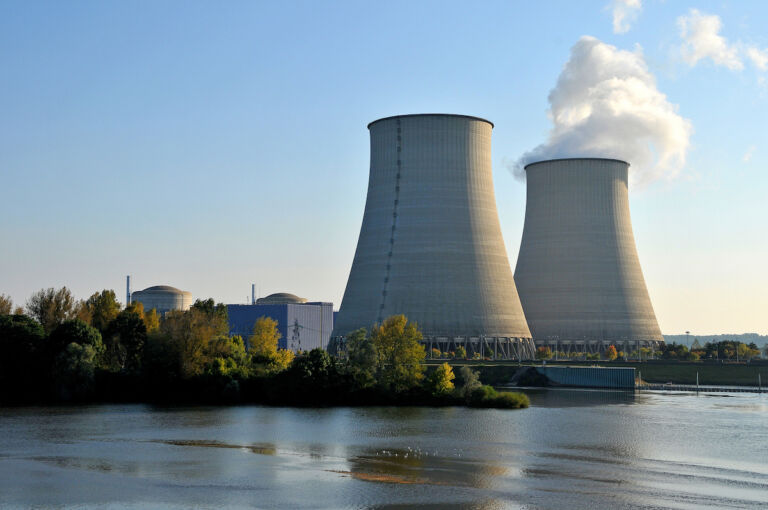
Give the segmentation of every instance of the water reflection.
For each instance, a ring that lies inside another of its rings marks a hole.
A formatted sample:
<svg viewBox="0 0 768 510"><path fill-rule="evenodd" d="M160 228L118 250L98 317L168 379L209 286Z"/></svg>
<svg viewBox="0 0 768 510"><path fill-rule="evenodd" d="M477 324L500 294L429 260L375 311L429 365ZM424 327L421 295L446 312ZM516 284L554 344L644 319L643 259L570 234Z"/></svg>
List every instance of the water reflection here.
<svg viewBox="0 0 768 510"><path fill-rule="evenodd" d="M0 409L0 506L117 507L145 507L402 508L633 508L768 507L768 409L768 395L740 395L716 398L686 395L558 390L528 390L533 406L525 411L428 408L294 409L252 407L214 408L168 408L141 406L105 406L47 409Z"/></svg>
<svg viewBox="0 0 768 510"><path fill-rule="evenodd" d="M522 390L530 399L533 406L557 408L614 405L631 405L638 402L638 398L642 400L642 394L638 394L634 391L618 390L596 390L574 389L543 389L527 388ZM507 392L513 388L506 388Z"/></svg>
<svg viewBox="0 0 768 510"><path fill-rule="evenodd" d="M349 458L350 475L356 479L387 483L438 485L457 487L490 488L492 478L508 475L509 468L493 463L455 457L437 456L418 449L378 450Z"/></svg>

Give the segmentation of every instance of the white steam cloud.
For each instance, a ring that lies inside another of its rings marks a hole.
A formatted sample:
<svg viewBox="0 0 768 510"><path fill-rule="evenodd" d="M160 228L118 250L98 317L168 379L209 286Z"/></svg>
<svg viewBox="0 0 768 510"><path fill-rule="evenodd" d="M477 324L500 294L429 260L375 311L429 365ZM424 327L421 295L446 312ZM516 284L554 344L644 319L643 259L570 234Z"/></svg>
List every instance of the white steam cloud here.
<svg viewBox="0 0 768 510"><path fill-rule="evenodd" d="M643 184L663 176L671 177L684 166L692 130L691 123L678 114L676 105L671 104L657 88L654 76L649 71L640 48L633 52L622 50L585 35L572 47L571 54L548 98L550 104L549 115L553 124L547 142L526 153L512 165L513 173L524 179L524 166L532 162L547 159L571 157L599 157L625 160L632 164L630 174L634 185Z"/></svg>
<svg viewBox="0 0 768 510"><path fill-rule="evenodd" d="M765 71L768 70L768 49L762 50L758 48L753 46L754 47L748 47L746 51L748 58L752 61L753 65L761 71Z"/></svg>
<svg viewBox="0 0 768 510"><path fill-rule="evenodd" d="M737 46L729 43L726 38L719 34L723 23L718 15L709 15L702 13L696 9L690 9L688 16L680 16L677 20L683 45L681 49L683 58L690 66L694 66L701 60L709 58L714 64L726 67L732 70L740 70L744 68Z"/></svg>
<svg viewBox="0 0 768 510"><path fill-rule="evenodd" d="M613 0L611 4L613 19L613 32L617 34L622 34L629 31L632 23L636 20L642 8L642 4L641 0Z"/></svg>

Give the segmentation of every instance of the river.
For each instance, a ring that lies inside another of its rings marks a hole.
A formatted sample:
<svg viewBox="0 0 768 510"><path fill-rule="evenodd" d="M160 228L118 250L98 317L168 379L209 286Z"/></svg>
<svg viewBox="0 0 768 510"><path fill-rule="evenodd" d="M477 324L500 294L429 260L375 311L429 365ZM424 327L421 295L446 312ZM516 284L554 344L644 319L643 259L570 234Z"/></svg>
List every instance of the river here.
<svg viewBox="0 0 768 510"><path fill-rule="evenodd" d="M530 390L531 408L524 410L479 410L460 408L359 408L303 409L256 407L157 407L145 405L109 405L39 408L0 408L0 507L113 508L432 508L436 509L575 508L768 508L768 394L727 394L637 393L565 390Z"/></svg>

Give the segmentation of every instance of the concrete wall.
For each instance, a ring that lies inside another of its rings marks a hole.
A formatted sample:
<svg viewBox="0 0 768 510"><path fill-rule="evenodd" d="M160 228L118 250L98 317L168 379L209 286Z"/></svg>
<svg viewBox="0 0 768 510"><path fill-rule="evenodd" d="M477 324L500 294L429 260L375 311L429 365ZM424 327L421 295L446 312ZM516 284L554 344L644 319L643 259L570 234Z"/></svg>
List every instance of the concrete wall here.
<svg viewBox="0 0 768 510"><path fill-rule="evenodd" d="M267 305L227 305L229 320L230 334L242 336L246 341L251 336L254 324L260 317L269 317L278 322L278 327L281 337L278 343L278 348L291 350L295 352L299 350L306 351L316 348L326 348L333 328L333 303L312 302L314 303Z"/></svg>
<svg viewBox="0 0 768 510"><path fill-rule="evenodd" d="M527 198L524 230L515 275L517 287L534 340L538 343L564 346L569 342L579 341L586 351L601 350L611 342L642 346L663 340L645 284L634 241L628 199L628 163L614 160L586 158L548 161L527 165Z"/></svg>
<svg viewBox="0 0 768 510"><path fill-rule="evenodd" d="M491 122L471 117L450 115L414 115L382 119L370 124L371 156L368 194L358 243L343 300L339 311L334 335L344 335L358 328L370 326L393 314L404 314L412 321L416 321L427 337L500 337L531 338L516 290L501 233L494 195L491 162Z"/></svg>
<svg viewBox="0 0 768 510"><path fill-rule="evenodd" d="M635 389L635 368L627 368L589 367L561 367L545 366L543 367L535 367L537 371L549 378L552 382L562 386L584 387L630 389Z"/></svg>

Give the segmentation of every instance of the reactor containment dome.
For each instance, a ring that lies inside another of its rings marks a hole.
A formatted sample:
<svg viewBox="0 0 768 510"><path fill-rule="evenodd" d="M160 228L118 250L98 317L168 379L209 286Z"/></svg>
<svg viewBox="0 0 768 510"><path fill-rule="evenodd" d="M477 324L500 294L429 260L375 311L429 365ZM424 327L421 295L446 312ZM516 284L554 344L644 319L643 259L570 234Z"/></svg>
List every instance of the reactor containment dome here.
<svg viewBox="0 0 768 510"><path fill-rule="evenodd" d="M369 183L361 230L347 285L334 327L334 337L342 337L359 328L368 328L392 315L403 314L421 328L426 346L448 352L461 345L471 354L504 359L528 359L534 356L533 344L516 289L501 232L494 194L491 161L492 122L475 117L441 114L419 114L384 118L368 124L371 147Z"/></svg>
<svg viewBox="0 0 768 510"><path fill-rule="evenodd" d="M154 308L161 315L173 310L188 310L191 306L193 302L191 293L166 285L159 285L146 288L141 291L136 291L131 294L131 301L136 302L141 302L145 310L149 311Z"/></svg>
<svg viewBox="0 0 768 510"><path fill-rule="evenodd" d="M656 349L663 340L646 287L636 249L630 216L628 193L628 163L620 160L592 158L573 158L536 162L526 166L527 196L524 229L515 274L515 280L529 326L537 346L549 346L556 351L594 353L602 352L610 345L626 352L647 348Z"/></svg>

